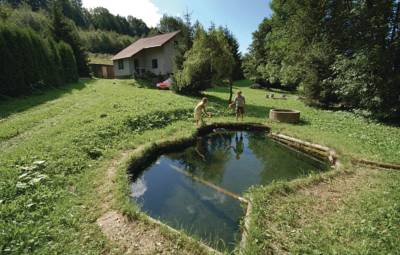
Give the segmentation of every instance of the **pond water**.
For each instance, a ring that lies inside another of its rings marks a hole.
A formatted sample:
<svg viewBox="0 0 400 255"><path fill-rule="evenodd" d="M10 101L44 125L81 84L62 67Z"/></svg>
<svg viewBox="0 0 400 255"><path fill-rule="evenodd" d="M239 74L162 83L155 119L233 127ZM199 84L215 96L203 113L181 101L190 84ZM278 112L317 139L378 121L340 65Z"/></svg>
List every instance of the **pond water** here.
<svg viewBox="0 0 400 255"><path fill-rule="evenodd" d="M177 229L183 229L191 235L199 237L214 248L232 250L241 238L240 223L244 215L245 209L237 199L229 194L233 193L240 196L253 185L267 184L277 180L290 180L315 171L325 170L328 166L289 149L273 141L262 132L239 132L215 133L199 138L194 145L178 153L170 153L160 156L157 161L141 173L134 174L131 186L131 198L137 202L146 213ZM220 187L228 192L220 192Z"/></svg>

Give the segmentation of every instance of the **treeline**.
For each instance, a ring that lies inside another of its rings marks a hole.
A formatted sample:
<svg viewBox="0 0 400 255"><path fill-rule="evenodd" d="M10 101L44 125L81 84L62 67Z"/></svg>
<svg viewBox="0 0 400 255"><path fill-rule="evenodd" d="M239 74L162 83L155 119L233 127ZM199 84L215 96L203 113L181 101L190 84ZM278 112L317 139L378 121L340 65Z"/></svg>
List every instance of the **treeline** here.
<svg viewBox="0 0 400 255"><path fill-rule="evenodd" d="M142 36L148 34L150 30L142 20L131 16L126 17L126 18L119 15L112 15L107 9L102 7L98 7L90 10L83 7L81 0L0 0L0 3L6 3L14 8L18 8L22 5L27 5L31 7L33 11L39 11L50 12L55 3L61 6L63 12L66 17L74 22L77 27L87 30L100 30L111 31L121 34L133 36Z"/></svg>
<svg viewBox="0 0 400 255"><path fill-rule="evenodd" d="M400 6L400 1L391 0L385 1L355 0L324 1L310 0L305 1L285 0L272 0L271 7L274 13L271 17L264 20L257 31L253 33L253 42L248 53L244 58L243 66L246 77L269 86L276 85L298 89L304 94L310 104L314 104L325 107L339 107L347 109L358 109L377 118L387 120L400 120L400 22L399 18Z"/></svg>
<svg viewBox="0 0 400 255"><path fill-rule="evenodd" d="M134 42L139 38L126 35L122 35L115 32L100 30L79 30L79 36L82 42L84 47L90 52L95 53L102 53L115 54Z"/></svg>
<svg viewBox="0 0 400 255"><path fill-rule="evenodd" d="M42 89L49 85L56 86L60 86L67 83L76 81L78 77L77 66L72 48L67 44L61 41L57 43L52 38L44 39L30 29L24 29L9 25L1 24L0 29L0 94L3 95L15 96L29 93L36 89Z"/></svg>
<svg viewBox="0 0 400 255"><path fill-rule="evenodd" d="M121 34L133 36L140 36L147 35L150 30L144 22L140 19L130 16L127 17L127 18L116 15L111 14L106 8L98 7L86 12L88 22L84 27L88 28L92 27L99 30L112 31Z"/></svg>
<svg viewBox="0 0 400 255"><path fill-rule="evenodd" d="M111 31L88 29L79 28L71 21L74 30L76 30L80 41L81 41L82 45L87 51L95 53L102 53L115 54L138 39L138 36L132 36L116 33L118 32ZM52 25L51 13L47 13L45 10L33 11L29 5L21 5L15 9L5 6L0 9L0 16L2 16L4 21L10 24L14 24L21 27L29 27L44 37L52 36Z"/></svg>

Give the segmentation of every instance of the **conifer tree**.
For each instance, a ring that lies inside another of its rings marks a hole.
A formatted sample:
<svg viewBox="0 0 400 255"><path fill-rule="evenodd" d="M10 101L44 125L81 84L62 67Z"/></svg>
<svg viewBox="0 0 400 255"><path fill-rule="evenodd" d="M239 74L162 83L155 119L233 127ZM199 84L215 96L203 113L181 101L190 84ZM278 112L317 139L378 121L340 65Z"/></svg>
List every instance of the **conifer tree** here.
<svg viewBox="0 0 400 255"><path fill-rule="evenodd" d="M67 19L64 15L62 8L62 2L65 0L56 0L53 6L52 11L53 35L56 41L58 42L62 41L70 45L74 53L78 70L79 76L84 77L89 76L89 71L88 64L87 55L83 47L81 42L76 28L71 20Z"/></svg>

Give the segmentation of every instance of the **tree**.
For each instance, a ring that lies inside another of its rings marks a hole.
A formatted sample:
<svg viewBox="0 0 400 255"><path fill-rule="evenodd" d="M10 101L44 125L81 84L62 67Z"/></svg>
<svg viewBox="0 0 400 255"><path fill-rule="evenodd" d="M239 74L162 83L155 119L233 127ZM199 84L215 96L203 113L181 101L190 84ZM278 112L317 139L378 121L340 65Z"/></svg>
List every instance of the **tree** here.
<svg viewBox="0 0 400 255"><path fill-rule="evenodd" d="M221 29L225 32L224 33L230 47L232 55L234 59L235 65L233 70L233 74L232 79L235 80L239 80L244 78L243 74L242 65L242 57L240 52L239 51L239 44L236 38L233 34L228 28L229 27L225 27Z"/></svg>
<svg viewBox="0 0 400 255"><path fill-rule="evenodd" d="M175 88L178 92L185 93L197 93L210 87L214 84L221 84L224 80L231 79L234 65L234 59L232 55L228 41L223 30L221 29L212 29L207 32L200 26L198 26L194 34L193 47L185 54L185 58L182 69L177 71L174 76L175 81Z"/></svg>
<svg viewBox="0 0 400 255"><path fill-rule="evenodd" d="M135 18L131 16L127 18L120 16L119 15L115 16L109 12L106 8L98 7L91 10L90 15L91 21L94 28L100 30L113 31L122 34L134 36L138 36L147 35L150 30L144 22L140 19Z"/></svg>
<svg viewBox="0 0 400 255"><path fill-rule="evenodd" d="M81 42L76 28L71 20L67 19L64 15L62 7L63 0L58 0L54 3L52 15L53 33L54 38L58 42L62 41L70 45L74 53L75 59L77 64L79 76L89 76L89 71L88 64L87 55L83 47Z"/></svg>
<svg viewBox="0 0 400 255"><path fill-rule="evenodd" d="M304 1L286 0L273 0L271 6L273 13L271 17L264 20L257 31L253 33L253 42L243 65L246 77L256 80L260 80L268 84L278 84L284 87L296 87L306 96L307 102L324 106L339 105L353 109L358 108L368 111L378 118L394 118L399 115L398 96L400 92L396 84L399 80L399 1L375 1L365 0L349 1L345 0L331 1L323 1L309 0ZM387 114L381 115L382 110Z"/></svg>
<svg viewBox="0 0 400 255"><path fill-rule="evenodd" d="M129 35L136 36L141 36L146 35L148 34L150 30L143 20L130 16L127 17L128 24L129 22L130 31Z"/></svg>
<svg viewBox="0 0 400 255"><path fill-rule="evenodd" d="M49 86L58 86L65 83L64 76L64 70L76 70L76 65L74 61L70 61L62 65L61 61L59 48L52 38L45 39L32 30L18 27L14 25L10 25L0 24L0 63L2 67L0 70L0 94L4 95L15 96L31 93L34 89L42 89ZM69 55L73 57L73 53L70 47L66 46ZM76 77L68 81L76 81Z"/></svg>
<svg viewBox="0 0 400 255"><path fill-rule="evenodd" d="M36 11L42 8L47 8L49 5L50 0L2 0L0 3L3 2L10 4L15 8L22 4L28 4L30 7L31 5L32 10Z"/></svg>
<svg viewBox="0 0 400 255"><path fill-rule="evenodd" d="M76 66L76 63L72 48L67 44L62 41L58 43L59 56L60 56L61 63L63 70L63 75L64 81L68 83L76 81L78 78L78 74Z"/></svg>

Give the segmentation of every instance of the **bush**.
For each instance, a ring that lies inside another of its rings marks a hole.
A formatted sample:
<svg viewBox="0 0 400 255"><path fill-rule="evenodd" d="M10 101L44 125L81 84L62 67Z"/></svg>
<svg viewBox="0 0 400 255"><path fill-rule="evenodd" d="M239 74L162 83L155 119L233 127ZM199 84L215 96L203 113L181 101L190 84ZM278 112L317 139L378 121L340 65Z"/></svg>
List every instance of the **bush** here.
<svg viewBox="0 0 400 255"><path fill-rule="evenodd" d="M30 93L35 89L41 89L50 86L58 86L67 82L72 82L77 80L77 76L70 75L66 81L64 73L72 74L72 70L76 70L76 64L74 59L65 60L62 58L67 57L71 52L71 48L67 45L60 44L58 45L51 39L43 39L30 29L24 29L11 25L3 25L0 25L0 67L0 94L10 96L16 96ZM62 56L60 53L60 47L62 51Z"/></svg>

